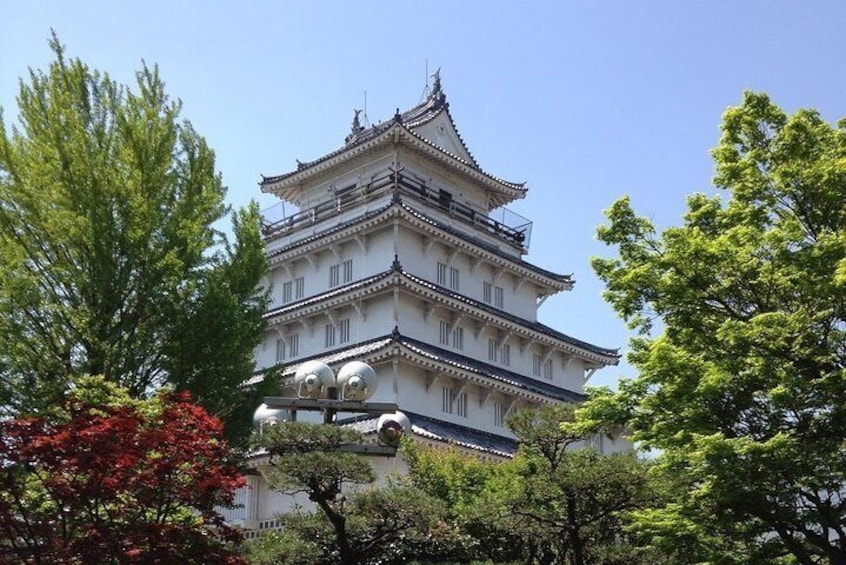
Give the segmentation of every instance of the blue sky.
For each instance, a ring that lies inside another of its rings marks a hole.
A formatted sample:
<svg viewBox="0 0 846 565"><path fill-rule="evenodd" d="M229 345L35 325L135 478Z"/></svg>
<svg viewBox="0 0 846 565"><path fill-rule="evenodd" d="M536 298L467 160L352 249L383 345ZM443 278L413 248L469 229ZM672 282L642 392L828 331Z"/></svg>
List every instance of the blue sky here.
<svg viewBox="0 0 846 565"><path fill-rule="evenodd" d="M367 92L367 116L375 123L419 102L425 86L426 71L441 67L443 84L456 124L480 165L495 176L529 183L528 197L510 207L535 222L529 261L576 278L575 290L549 299L540 311L540 320L597 345L626 347L625 325L601 299L602 286L590 270L589 257L611 253L594 239L595 229L603 220L602 211L621 195L629 193L637 210L663 227L677 223L684 209L684 194L712 190L710 149L718 142L720 118L726 107L738 103L745 89L767 92L782 108L816 107L829 122L846 116L846 84L842 32L846 25L846 3L837 1L615 1L499 2L495 1L357 2L338 1L266 2L185 1L122 3L99 1L61 2L13 2L4 7L0 27L0 102L8 123L16 116L17 79L31 67L44 69L52 57L46 43L52 26L70 54L126 83L143 60L158 64L170 95L184 101L183 113L214 148L233 206L257 199L264 208L275 201L257 190L259 174L275 175L338 147L348 132L353 108L361 108ZM634 371L626 365L598 372L591 383L606 384Z"/></svg>

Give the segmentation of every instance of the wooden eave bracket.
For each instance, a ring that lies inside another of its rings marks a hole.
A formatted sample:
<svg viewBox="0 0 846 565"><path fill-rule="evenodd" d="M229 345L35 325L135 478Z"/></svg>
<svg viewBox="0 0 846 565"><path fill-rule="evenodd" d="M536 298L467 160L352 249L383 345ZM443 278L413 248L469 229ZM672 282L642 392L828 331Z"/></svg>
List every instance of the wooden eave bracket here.
<svg viewBox="0 0 846 565"><path fill-rule="evenodd" d="M543 293L538 295L537 306L539 309L547 299L548 297L552 295Z"/></svg>
<svg viewBox="0 0 846 565"><path fill-rule="evenodd" d="M465 316L462 314L460 314L454 318L451 322L449 328L449 332L452 333Z"/></svg>
<svg viewBox="0 0 846 565"><path fill-rule="evenodd" d="M508 331L504 332L497 342L497 347L498 349L503 347L509 340L512 337L512 333L509 329Z"/></svg>
<svg viewBox="0 0 846 565"><path fill-rule="evenodd" d="M319 259L317 253L312 252L305 255L305 257L309 263L311 267L315 270L317 270L319 266Z"/></svg>
<svg viewBox="0 0 846 565"><path fill-rule="evenodd" d="M351 303L352 308L354 309L362 321L366 321L366 304L363 300L359 299Z"/></svg>
<svg viewBox="0 0 846 565"><path fill-rule="evenodd" d="M474 339L478 339L483 332L491 325L487 320L482 319L476 324L474 332Z"/></svg>
<svg viewBox="0 0 846 565"><path fill-rule="evenodd" d="M586 382L591 379L596 372L599 368L600 367L592 367L588 369L586 369L586 373L584 377L584 382Z"/></svg>
<svg viewBox="0 0 846 565"><path fill-rule="evenodd" d="M447 264L451 264L455 256L458 254L459 250L457 247L452 247L450 251L447 254L447 258L446 260Z"/></svg>
<svg viewBox="0 0 846 565"><path fill-rule="evenodd" d="M481 386L479 386L479 408L483 408L492 393L491 388L484 388Z"/></svg>
<svg viewBox="0 0 846 565"><path fill-rule="evenodd" d="M334 327L337 328L339 323L338 317L336 311L331 309L324 312L326 316Z"/></svg>
<svg viewBox="0 0 846 565"><path fill-rule="evenodd" d="M468 384L469 383L465 380L461 385L461 386L455 389L454 390L455 394L454 395L453 401L466 391Z"/></svg>
<svg viewBox="0 0 846 565"><path fill-rule="evenodd" d="M515 275L514 280L513 291L515 294L519 292L527 281L526 277L521 275Z"/></svg>
<svg viewBox="0 0 846 565"><path fill-rule="evenodd" d="M434 303L425 301L423 303L423 312L424 322L428 322L432 315L438 307Z"/></svg>
<svg viewBox="0 0 846 565"><path fill-rule="evenodd" d="M359 234L354 237L355 240L358 244L363 253L367 251L367 238L366 234Z"/></svg>
<svg viewBox="0 0 846 565"><path fill-rule="evenodd" d="M341 251L340 245L335 244L335 245L330 246L330 249L336 260L340 262L343 261L343 257Z"/></svg>
<svg viewBox="0 0 846 565"><path fill-rule="evenodd" d="M494 284L498 283L505 273L506 272L504 268L503 267L499 267L494 270L493 279L492 279Z"/></svg>
<svg viewBox="0 0 846 565"><path fill-rule="evenodd" d="M428 254L435 242L435 238L429 236L423 235L422 238L422 251L424 255Z"/></svg>
<svg viewBox="0 0 846 565"><path fill-rule="evenodd" d="M428 393L432 385L440 380L441 373L429 372L428 370L425 374L425 391Z"/></svg>
<svg viewBox="0 0 846 565"><path fill-rule="evenodd" d="M470 265L470 276L474 276L478 268L483 262L480 257L470 257L469 263Z"/></svg>

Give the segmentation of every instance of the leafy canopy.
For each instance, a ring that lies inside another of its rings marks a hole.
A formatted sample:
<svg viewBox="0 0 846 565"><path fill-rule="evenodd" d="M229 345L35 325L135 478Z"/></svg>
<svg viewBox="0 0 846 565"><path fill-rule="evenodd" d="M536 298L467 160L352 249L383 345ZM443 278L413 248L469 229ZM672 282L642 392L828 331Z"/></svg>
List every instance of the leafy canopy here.
<svg viewBox="0 0 846 565"><path fill-rule="evenodd" d="M17 122L8 127L0 110L0 406L10 414L37 413L62 394L72 375L101 374L139 397L166 383L191 391L197 401L218 415L246 414L240 421L228 421L231 435L246 434L250 410L235 410L240 406L256 406L261 394L237 389L253 369L252 352L262 336L266 293L258 287L267 267L260 235L258 210L254 204L234 214L232 244L213 226L227 214L224 198L226 191L215 168L214 152L188 122L180 118L181 104L168 98L157 68L142 66L132 90L77 59L69 59L55 35L50 43L56 57L46 71L32 70L20 84Z"/></svg>
<svg viewBox="0 0 846 565"><path fill-rule="evenodd" d="M660 451L660 467L683 483L683 494L676 502L646 516L643 525L656 540L686 540L690 530L715 533L690 546L689 561L817 563L820 558L840 563L846 558L846 501L840 495L846 480L843 439L846 431L846 121L833 128L814 110L802 110L789 117L763 94L747 93L740 105L725 112L719 146L713 152L716 165L715 185L724 191L725 198L691 194L683 224L658 232L649 220L635 215L628 198L619 199L607 212L608 224L599 229L598 238L619 251L616 258L593 260L594 268L607 285L606 298L641 336L632 342L631 362L639 369L639 377L621 384L618 394L598 390L580 414L587 425L627 424L634 431L634 439ZM653 321L659 321L660 335L652 335Z"/></svg>
<svg viewBox="0 0 846 565"><path fill-rule="evenodd" d="M7 420L0 423L0 563L239 563L228 544L240 539L215 510L216 506L232 504L235 490L242 485L242 478L229 456L220 421L188 401L187 394L162 393L148 401L132 400L126 390L95 377L76 378L71 394L44 417Z"/></svg>

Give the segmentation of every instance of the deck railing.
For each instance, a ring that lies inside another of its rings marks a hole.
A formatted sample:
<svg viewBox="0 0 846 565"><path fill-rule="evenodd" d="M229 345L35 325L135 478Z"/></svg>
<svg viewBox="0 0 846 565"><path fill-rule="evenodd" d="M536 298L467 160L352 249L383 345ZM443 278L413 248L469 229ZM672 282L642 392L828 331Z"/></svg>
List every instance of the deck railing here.
<svg viewBox="0 0 846 565"><path fill-rule="evenodd" d="M503 217L510 216L508 223L498 221L462 203L454 201L451 192L430 188L425 183L400 172L388 171L383 175L378 177L361 187L354 185L336 191L333 199L277 220L270 220L281 204L262 211L263 221L263 234L267 239L288 233L302 226L309 225L340 214L347 210L392 191L397 191L404 196L408 196L433 208L447 212L451 217L473 226L519 249L524 253L528 252L532 222L506 208L502 208Z"/></svg>

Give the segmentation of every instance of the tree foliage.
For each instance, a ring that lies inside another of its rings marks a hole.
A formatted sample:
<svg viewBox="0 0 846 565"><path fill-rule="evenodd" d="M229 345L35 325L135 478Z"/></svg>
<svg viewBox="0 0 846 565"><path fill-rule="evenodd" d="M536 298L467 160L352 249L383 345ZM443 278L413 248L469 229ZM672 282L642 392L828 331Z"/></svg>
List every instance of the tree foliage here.
<svg viewBox="0 0 846 565"><path fill-rule="evenodd" d="M42 417L0 421L0 563L240 563L227 546L239 537L223 520L214 507L233 503L234 490L243 483L238 470L230 460L220 421L189 401L186 394L163 393L149 401L132 401L126 392L99 378L78 378L69 397Z"/></svg>
<svg viewBox="0 0 846 565"><path fill-rule="evenodd" d="M157 68L141 67L134 91L75 59L68 59L55 35L51 42L55 57L46 72L33 70L20 85L17 122L8 128L0 112L0 405L13 414L38 412L62 394L72 375L101 374L138 397L167 382L192 391L196 400L217 414L228 416L239 405L255 405L258 398L236 388L252 371L252 352L262 336L266 293L257 289L266 267L255 204L235 214L234 241L231 246L213 226L228 213L223 201L226 190L214 168L214 153L189 122L180 119L180 104L168 98Z"/></svg>
<svg viewBox="0 0 846 565"><path fill-rule="evenodd" d="M442 499L449 507L449 517L473 540L471 557L498 563L518 562L569 565L659 563L655 554L646 555L637 550L626 528L628 513L648 507L653 499L653 488L647 478L647 467L631 454L605 456L584 445L588 436L561 425L572 420L573 406L562 405L521 411L509 418L509 425L522 443L514 460L506 462L485 461L451 450L428 450L413 446L406 447L411 481L423 490Z"/></svg>
<svg viewBox="0 0 846 565"><path fill-rule="evenodd" d="M454 553L460 537L445 521L443 502L410 485L395 481L380 487L371 486L377 477L367 457L343 450L364 441L359 432L334 425L318 425L301 422L286 422L267 427L254 438L254 445L268 453L270 469L264 473L271 488L287 494L305 493L318 511L298 508L279 516L283 529L282 533L270 533L247 545L246 554L251 562L282 564L404 564L413 560L439 562Z"/></svg>
<svg viewBox="0 0 846 565"><path fill-rule="evenodd" d="M607 212L609 223L598 230L599 239L619 250L618 258L594 260L594 268L607 285L606 299L642 335L633 341L630 359L640 372L636 379L623 383L618 394L598 390L581 414L587 424L627 423L643 446L660 450L660 469L683 487L674 503L642 515L641 528L655 544L687 546L684 562L846 563L846 449L846 209L846 122L832 128L813 110L802 110L789 117L763 94L746 93L742 104L725 112L719 146L712 152L716 163L715 185L726 193L726 198L690 195L683 224L658 232L650 221L635 214L627 197L616 202ZM661 335L649 335L656 319Z"/></svg>

